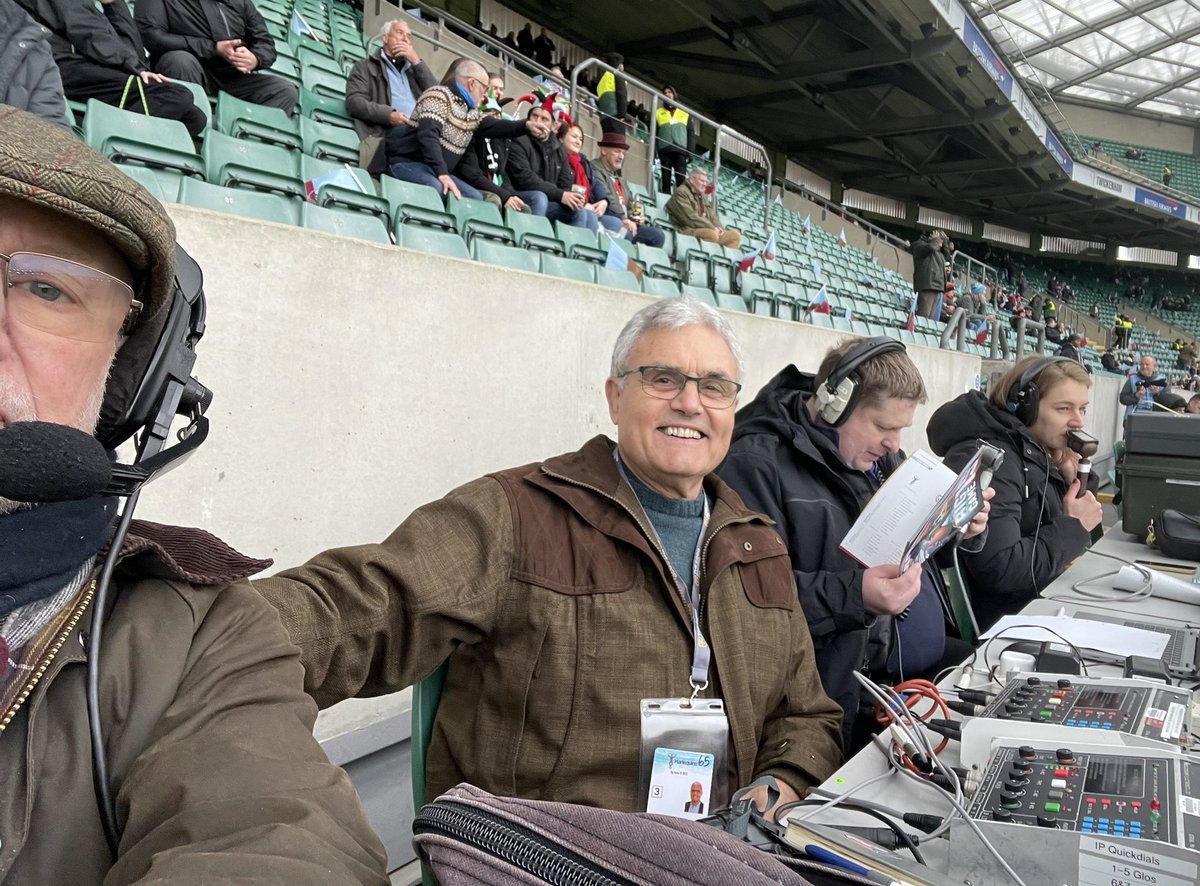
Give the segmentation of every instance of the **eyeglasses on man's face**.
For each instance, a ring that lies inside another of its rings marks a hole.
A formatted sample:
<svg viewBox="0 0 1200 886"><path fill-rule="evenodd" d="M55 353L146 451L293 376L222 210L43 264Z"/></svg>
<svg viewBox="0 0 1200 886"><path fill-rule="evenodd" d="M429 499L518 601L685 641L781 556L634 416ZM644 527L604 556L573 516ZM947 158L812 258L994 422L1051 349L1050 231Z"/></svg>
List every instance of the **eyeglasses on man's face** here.
<svg viewBox="0 0 1200 886"><path fill-rule="evenodd" d="M620 379L637 372L644 391L654 397L666 400L672 400L681 393L689 382L695 382L700 399L705 405L715 408L729 408L735 401L743 385L722 376L712 376L694 377L674 368L658 366L642 366L621 373Z"/></svg>
<svg viewBox="0 0 1200 886"><path fill-rule="evenodd" d="M19 252L11 255L0 254L0 281L8 315L16 323L67 339L89 342L113 342L121 331L130 327L143 307L128 284L106 273L72 261L38 253Z"/></svg>

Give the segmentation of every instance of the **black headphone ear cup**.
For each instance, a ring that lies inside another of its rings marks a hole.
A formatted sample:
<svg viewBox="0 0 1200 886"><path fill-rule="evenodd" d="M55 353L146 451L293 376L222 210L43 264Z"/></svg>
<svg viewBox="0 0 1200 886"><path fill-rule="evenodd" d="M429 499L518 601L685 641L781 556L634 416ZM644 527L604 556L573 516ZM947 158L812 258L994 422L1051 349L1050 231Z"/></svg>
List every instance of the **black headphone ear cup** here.
<svg viewBox="0 0 1200 886"><path fill-rule="evenodd" d="M1036 421L1040 396L1039 390L1036 384L1030 382L1018 392L1017 401L1016 417L1026 426L1030 426Z"/></svg>

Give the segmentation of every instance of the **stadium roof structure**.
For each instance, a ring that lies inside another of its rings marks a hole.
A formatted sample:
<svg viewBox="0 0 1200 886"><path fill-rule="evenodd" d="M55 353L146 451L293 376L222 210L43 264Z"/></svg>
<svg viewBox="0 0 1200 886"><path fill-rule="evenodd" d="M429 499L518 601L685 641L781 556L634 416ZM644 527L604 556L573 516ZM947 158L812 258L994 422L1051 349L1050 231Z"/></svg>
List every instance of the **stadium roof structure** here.
<svg viewBox="0 0 1200 886"><path fill-rule="evenodd" d="M1045 131L1036 133L1028 123L1031 113L1043 113L1036 94L1013 100L996 82L997 70L1007 79L1018 65L1000 56L978 57L949 23L946 12L961 0L607 0L598 4L569 0L506 0L506 5L582 46L623 53L629 72L648 82L674 85L682 101L830 179L836 187L854 188L1031 232L1109 243L1195 252L1196 225L1072 181L1069 170L1047 150ZM1117 0L1058 0L1063 7L1118 6ZM1140 7L1200 4L1200 0L1143 0Z"/></svg>
<svg viewBox="0 0 1200 886"><path fill-rule="evenodd" d="M1009 51L1021 74L1021 55L1036 74L1037 84L1028 84L1035 92L1039 84L1054 99L1118 106L1122 110L1194 118L1200 115L1200 0L967 0L967 5L999 44L1010 42L1020 53Z"/></svg>

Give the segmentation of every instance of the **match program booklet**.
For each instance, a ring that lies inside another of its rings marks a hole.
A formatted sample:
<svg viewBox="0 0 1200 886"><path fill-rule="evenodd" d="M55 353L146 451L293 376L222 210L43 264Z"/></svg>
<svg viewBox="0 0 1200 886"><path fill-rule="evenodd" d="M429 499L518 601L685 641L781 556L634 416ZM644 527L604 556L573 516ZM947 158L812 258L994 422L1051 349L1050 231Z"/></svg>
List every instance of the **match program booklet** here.
<svg viewBox="0 0 1200 886"><path fill-rule="evenodd" d="M953 538L962 533L984 504L983 491L1003 456L1002 450L981 441L977 451L957 475L932 454L922 449L910 456L884 483L868 503L841 543L841 549L868 567L899 563L901 574L914 564L922 564Z"/></svg>

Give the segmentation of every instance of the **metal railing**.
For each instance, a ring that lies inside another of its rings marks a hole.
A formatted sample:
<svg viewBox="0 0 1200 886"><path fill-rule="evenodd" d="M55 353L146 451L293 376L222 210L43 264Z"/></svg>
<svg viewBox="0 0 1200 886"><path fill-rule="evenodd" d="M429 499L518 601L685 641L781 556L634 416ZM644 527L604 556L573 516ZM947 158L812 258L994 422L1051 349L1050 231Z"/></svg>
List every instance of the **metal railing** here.
<svg viewBox="0 0 1200 886"><path fill-rule="evenodd" d="M467 41L477 40L489 47L491 52L478 45L473 46L481 56L499 57L503 67L499 73L506 74L509 66L534 70L541 76L565 88L569 85L565 78L556 76L549 70L491 35L436 7L432 6L421 0L403 0L405 8L385 0L374 0L374 15L378 18L392 14L384 8L389 7L412 17L407 8L416 7L421 11L421 21L431 26L434 33L432 37L422 34L418 36L438 47L460 55L464 54L462 47L445 43L441 38L443 31L448 31ZM480 58L476 57L486 68L490 66Z"/></svg>
<svg viewBox="0 0 1200 886"><path fill-rule="evenodd" d="M996 268L961 251L956 251L953 257L952 268L955 273L959 273L958 267L961 262L965 267L964 273L968 284L973 280L981 282L999 282L999 272Z"/></svg>
<svg viewBox="0 0 1200 886"><path fill-rule="evenodd" d="M712 179L715 185L720 179L722 137L732 138L758 151L762 156L768 182L773 179L773 168L768 152L762 145L727 126L711 119L677 100L670 100L653 86L594 57L582 61L573 68L571 79L571 116L577 116L580 102L579 91L579 81L581 73L592 68L612 73L626 82L646 91L651 97L649 147L647 162L647 181L653 186L654 180L655 143L657 132L657 113L661 102L666 102L713 128L716 133L713 150L713 170ZM764 189L764 203L763 208L764 228L770 228L770 203L767 193L769 189ZM715 211L719 206L719 189L713 188L713 206Z"/></svg>
<svg viewBox="0 0 1200 886"><path fill-rule="evenodd" d="M968 323L981 320L989 326L990 360L1009 360L1009 348L1005 331L998 316L978 313L969 313L959 310L954 313L943 329L939 345L943 349L950 349L952 339L957 338L956 350L966 353L969 336L979 334L969 332Z"/></svg>

